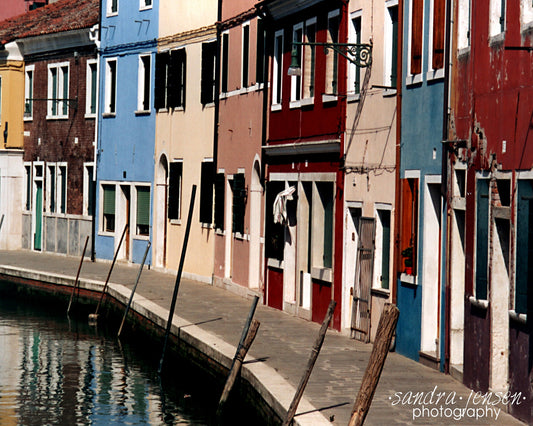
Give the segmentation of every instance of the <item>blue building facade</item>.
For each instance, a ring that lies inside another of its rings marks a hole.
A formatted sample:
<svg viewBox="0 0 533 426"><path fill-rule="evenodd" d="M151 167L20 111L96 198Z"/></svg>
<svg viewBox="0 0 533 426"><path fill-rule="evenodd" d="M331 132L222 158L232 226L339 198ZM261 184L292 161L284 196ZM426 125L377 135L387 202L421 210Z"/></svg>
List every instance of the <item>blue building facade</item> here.
<svg viewBox="0 0 533 426"><path fill-rule="evenodd" d="M442 150L445 92L444 54L445 46L445 2L437 0L405 0L404 9L401 146L400 183L400 223L399 236L401 256L397 286L397 304L401 312L397 329L397 352L418 361L423 361L436 368L442 368L441 362L444 358L444 272L445 200L441 193Z"/></svg>
<svg viewBox="0 0 533 426"><path fill-rule="evenodd" d="M153 93L158 30L158 1L144 0L133 2L122 0L103 0L102 5L101 34L99 68L99 98L97 168L97 190L95 254L97 258L112 259L118 249L117 258L136 263L140 263L147 246L152 237L152 210L154 166L155 116ZM148 254L146 263L150 263L151 253Z"/></svg>

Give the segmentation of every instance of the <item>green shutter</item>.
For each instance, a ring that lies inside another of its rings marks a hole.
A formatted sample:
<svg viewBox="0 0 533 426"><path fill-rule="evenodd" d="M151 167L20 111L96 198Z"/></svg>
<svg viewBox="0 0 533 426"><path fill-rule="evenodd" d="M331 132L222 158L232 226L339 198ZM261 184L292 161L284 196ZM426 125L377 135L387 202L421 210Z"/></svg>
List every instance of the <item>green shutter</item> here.
<svg viewBox="0 0 533 426"><path fill-rule="evenodd" d="M93 63L90 67L91 77L91 94L90 107L90 111L91 115L96 113L96 106L97 84L97 65Z"/></svg>
<svg viewBox="0 0 533 426"><path fill-rule="evenodd" d="M137 188L137 225L144 225L148 226L150 218L150 188L148 187L142 186Z"/></svg>
<svg viewBox="0 0 533 426"><path fill-rule="evenodd" d="M104 196L103 207L103 213L105 214L109 214L114 215L115 213L115 187L110 185L106 185L104 186L103 187Z"/></svg>

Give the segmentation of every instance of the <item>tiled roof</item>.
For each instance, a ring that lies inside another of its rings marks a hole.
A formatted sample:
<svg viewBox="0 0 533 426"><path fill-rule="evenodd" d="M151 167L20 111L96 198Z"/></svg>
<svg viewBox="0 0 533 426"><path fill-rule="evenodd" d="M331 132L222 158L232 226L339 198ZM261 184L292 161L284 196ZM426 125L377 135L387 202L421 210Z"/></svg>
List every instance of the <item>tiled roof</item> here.
<svg viewBox="0 0 533 426"><path fill-rule="evenodd" d="M99 17L99 0L60 0L44 7L38 8L29 12L0 22L0 46L16 39L62 32L85 28L89 28L98 23Z"/></svg>

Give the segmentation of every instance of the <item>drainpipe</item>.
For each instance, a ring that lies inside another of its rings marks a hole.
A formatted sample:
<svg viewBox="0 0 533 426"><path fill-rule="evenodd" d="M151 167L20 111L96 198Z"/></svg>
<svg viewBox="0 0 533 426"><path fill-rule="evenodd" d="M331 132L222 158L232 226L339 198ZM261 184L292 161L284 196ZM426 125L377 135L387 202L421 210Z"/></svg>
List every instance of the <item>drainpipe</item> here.
<svg viewBox="0 0 533 426"><path fill-rule="evenodd" d="M99 19L97 24L91 28L89 35L90 40L95 42L97 57L97 70L96 105L95 130L93 161L93 177L92 181L94 186L94 197L91 214L92 214L91 237L91 261L95 262L95 249L96 227L96 198L97 189L96 185L97 181L97 164L99 140L98 134L99 130L99 105L100 83L100 56L101 34L102 10L103 4L103 0L100 0L99 11Z"/></svg>
<svg viewBox="0 0 533 426"><path fill-rule="evenodd" d="M449 194L450 195L448 180L448 143L442 143L442 150L441 193L446 203L446 233L444 259L445 263L444 272L444 281L445 285L444 298L445 302L444 317L444 336L440 335L441 341L444 341L444 360L441 359L441 369L443 368L445 373L449 375L450 347L451 319L451 292L450 273L451 269L450 254L450 235L451 214ZM445 56L444 60L445 68L443 108L443 121L442 140L445 141L449 140L449 118L450 108L451 72L451 56L453 36L452 35L453 25L452 14L454 13L452 0L446 0L445 43Z"/></svg>
<svg viewBox="0 0 533 426"><path fill-rule="evenodd" d="M391 302L396 305L397 303L397 289L399 276L400 246L400 218L401 192L400 179L401 175L400 171L401 159L401 120L402 104L403 64L403 34L404 0L399 0L398 9L398 44L397 67L397 80L396 84L397 98L396 131L395 180L395 197L394 220L394 233L393 272L393 277L394 281L392 286L391 295Z"/></svg>

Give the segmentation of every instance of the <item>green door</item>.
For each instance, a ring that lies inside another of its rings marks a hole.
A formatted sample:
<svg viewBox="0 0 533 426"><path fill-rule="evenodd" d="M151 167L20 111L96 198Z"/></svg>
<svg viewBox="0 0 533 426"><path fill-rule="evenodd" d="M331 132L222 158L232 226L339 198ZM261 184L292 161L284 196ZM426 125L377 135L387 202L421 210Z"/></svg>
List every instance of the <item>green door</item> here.
<svg viewBox="0 0 533 426"><path fill-rule="evenodd" d="M36 182L36 189L35 212L35 222L34 245L34 250L41 250L42 221L42 182Z"/></svg>

